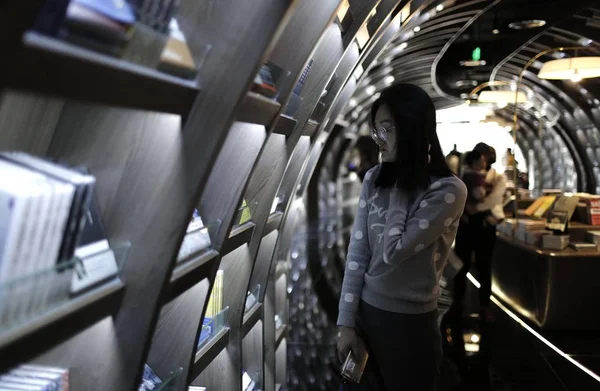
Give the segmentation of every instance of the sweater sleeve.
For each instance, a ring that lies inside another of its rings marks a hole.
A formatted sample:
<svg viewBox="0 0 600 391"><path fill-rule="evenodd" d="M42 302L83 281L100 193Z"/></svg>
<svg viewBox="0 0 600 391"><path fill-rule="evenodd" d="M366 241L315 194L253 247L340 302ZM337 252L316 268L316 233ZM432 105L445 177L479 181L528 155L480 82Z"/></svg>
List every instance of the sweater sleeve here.
<svg viewBox="0 0 600 391"><path fill-rule="evenodd" d="M359 205L352 231L346 261L346 265L339 304L339 313L337 322L338 326L355 327L355 320L357 315L359 302L362 292L364 284L364 276L371 260L371 252L369 244L368 225L368 191L370 179L372 172L369 172L365 178L361 190L359 201Z"/></svg>
<svg viewBox="0 0 600 391"><path fill-rule="evenodd" d="M504 175L495 174L494 180L493 187L492 191L479 203L476 206L477 211L482 212L492 210L497 206L502 204L503 199L506 188L506 179Z"/></svg>
<svg viewBox="0 0 600 391"><path fill-rule="evenodd" d="M407 193L394 188L390 196L390 201L384 233L384 248L383 261L388 264L396 264L402 262L431 245L455 222L459 219L463 212L466 200L467 191L463 182L457 178L453 177L444 178L432 184L416 208L413 214L409 216L408 206L409 202Z"/></svg>

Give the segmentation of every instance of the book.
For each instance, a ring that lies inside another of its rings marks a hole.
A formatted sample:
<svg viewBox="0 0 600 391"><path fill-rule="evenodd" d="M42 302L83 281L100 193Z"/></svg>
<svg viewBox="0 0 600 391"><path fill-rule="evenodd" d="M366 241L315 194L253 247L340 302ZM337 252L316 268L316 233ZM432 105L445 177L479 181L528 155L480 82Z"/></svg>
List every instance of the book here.
<svg viewBox="0 0 600 391"><path fill-rule="evenodd" d="M161 383L162 385L162 380L158 377L151 367L144 363L144 369L142 381L137 391L151 391L156 389Z"/></svg>
<svg viewBox="0 0 600 391"><path fill-rule="evenodd" d="M577 242L573 242L569 243L569 246L578 251L587 252L597 252L598 250L598 245L593 243Z"/></svg>
<svg viewBox="0 0 600 391"><path fill-rule="evenodd" d="M569 235L544 235L542 238L542 246L544 249L557 250L563 250L569 245L570 237Z"/></svg>
<svg viewBox="0 0 600 391"><path fill-rule="evenodd" d="M587 231L585 237L588 242L593 243L597 245L600 245L600 231Z"/></svg>
<svg viewBox="0 0 600 391"><path fill-rule="evenodd" d="M574 213L579 201L579 197L575 196L563 196L558 197L554 203L551 210L547 214L547 228L553 230L563 232L567 230L568 223Z"/></svg>
<svg viewBox="0 0 600 391"><path fill-rule="evenodd" d="M556 196L551 195L549 196L540 197L544 199L543 200L539 206L535 211L533 214L534 217L540 218L544 217L546 213L550 208L555 201L556 200Z"/></svg>
<svg viewBox="0 0 600 391"><path fill-rule="evenodd" d="M86 218L86 213L89 208L95 185L95 179L93 176L80 173L74 170L66 168L56 164L51 163L40 158L21 152L0 152L0 158L42 174L57 181L72 185L75 188L74 193L73 201L70 207L68 222L60 250L59 260L68 260L72 258L74 254L76 245L79 240Z"/></svg>
<svg viewBox="0 0 600 391"><path fill-rule="evenodd" d="M195 77L197 72L197 68L183 32L179 29L179 25L174 17L169 24L169 37L161 55L158 69L164 72L177 76L191 79Z"/></svg>

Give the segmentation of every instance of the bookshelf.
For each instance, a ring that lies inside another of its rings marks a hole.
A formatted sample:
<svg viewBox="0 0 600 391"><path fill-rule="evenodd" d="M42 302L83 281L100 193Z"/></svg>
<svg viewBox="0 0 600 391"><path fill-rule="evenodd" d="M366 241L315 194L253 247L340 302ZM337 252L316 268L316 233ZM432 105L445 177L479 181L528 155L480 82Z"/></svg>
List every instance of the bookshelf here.
<svg viewBox="0 0 600 391"><path fill-rule="evenodd" d="M266 391L286 388L287 341L290 329L287 294L291 243L297 211L303 208L301 195L313 168L308 160L320 154L314 147L336 117L342 90L360 56L352 40L379 2L371 0L349 1L353 20L343 36L334 18L340 0L238 1L183 1L177 19L198 67L195 78L186 79L34 31L34 18L45 1L37 0L22 4L12 3L1 10L6 53L15 60L0 64L0 150L19 150L87 167L97 180L96 196L109 240L126 241L132 246L116 277L6 332L0 331L0 354L7 358L0 367L5 370L22 361L67 368L73 373L71 389L131 391L140 384L145 363L162 379L161 389L184 390L190 385L206 386L210 390L241 390L243 369ZM193 210L197 209L210 233L210 246L177 259ZM267 61L282 67L285 76L277 81L278 99L269 98L251 90L255 75ZM198 348L211 296L222 270L222 325ZM256 303L246 310L247 291L256 292Z"/></svg>

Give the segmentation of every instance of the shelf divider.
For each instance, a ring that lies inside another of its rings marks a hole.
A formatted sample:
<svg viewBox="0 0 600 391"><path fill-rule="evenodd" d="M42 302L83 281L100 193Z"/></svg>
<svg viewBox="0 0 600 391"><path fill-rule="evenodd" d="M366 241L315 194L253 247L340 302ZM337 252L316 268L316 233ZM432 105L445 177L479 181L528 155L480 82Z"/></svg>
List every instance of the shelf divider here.
<svg viewBox="0 0 600 391"><path fill-rule="evenodd" d="M63 98L89 101L108 105L185 115L189 113L199 91L198 82L180 78L146 67L81 47L35 32L29 31L24 36L22 58L13 59L21 63L22 71L7 81L9 87L58 96Z"/></svg>
<svg viewBox="0 0 600 391"><path fill-rule="evenodd" d="M291 136L295 127L297 123L297 120L289 116L281 114L279 119L273 131L273 133L279 134L283 135L287 137Z"/></svg>
<svg viewBox="0 0 600 391"><path fill-rule="evenodd" d="M250 221L239 226L234 228L231 232L229 238L226 239L222 247L222 251L221 252L223 256L227 255L234 250L247 243L251 240L253 234L256 226L254 222Z"/></svg>
<svg viewBox="0 0 600 391"><path fill-rule="evenodd" d="M168 293L168 301L173 299L190 288L208 276L215 262L218 262L219 253L212 249L206 249L199 254L186 261L176 266L172 273L170 281L170 285Z"/></svg>
<svg viewBox="0 0 600 391"><path fill-rule="evenodd" d="M0 356L12 358L8 360L0 360L0 372L5 371L18 362L26 361L67 339L107 316L115 314L119 307L125 286L119 278L113 278L112 280L73 299L67 301L52 310L33 318L18 326L4 332L0 333Z"/></svg>
<svg viewBox="0 0 600 391"><path fill-rule="evenodd" d="M288 329L288 325L284 325L277 330L276 329L275 349L276 350L279 346L281 342L287 334Z"/></svg>
<svg viewBox="0 0 600 391"><path fill-rule="evenodd" d="M240 107L238 109L236 117L236 121L253 123L268 126L272 123L281 106L277 101L268 98L254 92L250 91L246 96Z"/></svg>
<svg viewBox="0 0 600 391"><path fill-rule="evenodd" d="M283 213L279 211L275 212L269 216L265 227L263 233L263 237L278 229L279 229L280 224L283 217Z"/></svg>

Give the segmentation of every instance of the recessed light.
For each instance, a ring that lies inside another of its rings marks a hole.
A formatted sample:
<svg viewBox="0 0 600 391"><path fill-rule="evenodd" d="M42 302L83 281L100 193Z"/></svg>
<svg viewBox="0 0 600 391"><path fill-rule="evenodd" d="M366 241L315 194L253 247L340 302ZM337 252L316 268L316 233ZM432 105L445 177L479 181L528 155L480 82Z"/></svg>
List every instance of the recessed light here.
<svg viewBox="0 0 600 391"><path fill-rule="evenodd" d="M372 85L368 86L365 90L365 91L367 95L371 95L375 93L376 89L376 87Z"/></svg>
<svg viewBox="0 0 600 391"><path fill-rule="evenodd" d="M385 79L384 80L385 84L388 85L392 85L395 80L394 76L390 75L388 77L387 75Z"/></svg>
<svg viewBox="0 0 600 391"><path fill-rule="evenodd" d="M437 11L440 12L444 10L444 6L443 4L439 4L436 8Z"/></svg>
<svg viewBox="0 0 600 391"><path fill-rule="evenodd" d="M399 46L399 49L403 50L409 45L405 42L402 42Z"/></svg>
<svg viewBox="0 0 600 391"><path fill-rule="evenodd" d="M588 38L583 37L578 40L578 43L583 46L589 46L594 41Z"/></svg>
<svg viewBox="0 0 600 391"><path fill-rule="evenodd" d="M416 34L417 33L421 30L420 26L416 26L413 30Z"/></svg>
<svg viewBox="0 0 600 391"><path fill-rule="evenodd" d="M492 34L496 35L500 33L500 30L498 29L493 29L492 32Z"/></svg>
<svg viewBox="0 0 600 391"><path fill-rule="evenodd" d="M531 20L524 20L510 23L508 27L515 30L519 30L537 28L542 27L546 25L546 21L544 20L540 20L535 19Z"/></svg>
<svg viewBox="0 0 600 391"><path fill-rule="evenodd" d="M478 85L478 82L474 80L460 80L455 83L456 87L460 88L467 87L474 87Z"/></svg>

